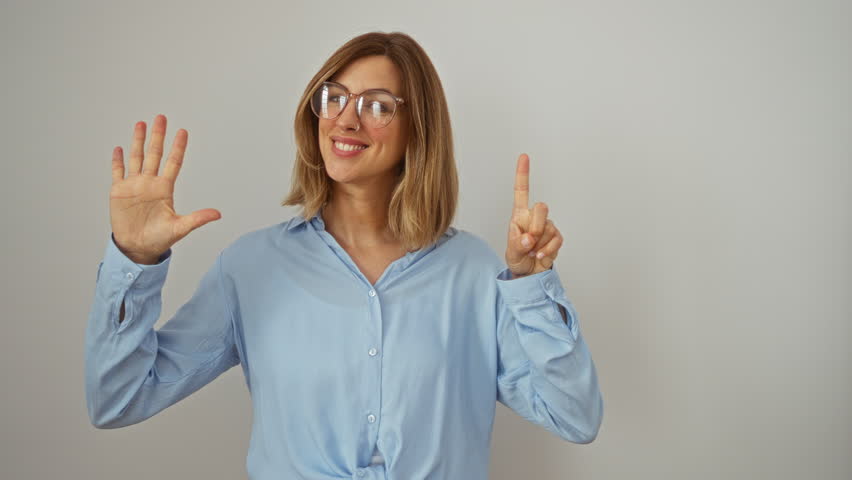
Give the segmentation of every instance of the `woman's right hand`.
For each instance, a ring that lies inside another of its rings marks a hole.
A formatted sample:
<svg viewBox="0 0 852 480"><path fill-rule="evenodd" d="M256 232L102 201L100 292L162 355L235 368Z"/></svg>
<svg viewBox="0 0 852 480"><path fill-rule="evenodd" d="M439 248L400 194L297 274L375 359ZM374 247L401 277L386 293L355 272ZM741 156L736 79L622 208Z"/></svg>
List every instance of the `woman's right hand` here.
<svg viewBox="0 0 852 480"><path fill-rule="evenodd" d="M166 117L158 114L154 120L151 138L147 152L142 151L147 128L145 122L136 122L126 179L122 148L117 146L113 151L112 164L112 185L110 193L110 217L112 230L117 246L129 259L140 264L154 264L171 246L197 228L207 223L221 218L221 213L214 209L202 209L187 215L178 215L174 209L174 185L182 164L187 142L188 132L183 129L178 129L162 174L158 174L166 128Z"/></svg>

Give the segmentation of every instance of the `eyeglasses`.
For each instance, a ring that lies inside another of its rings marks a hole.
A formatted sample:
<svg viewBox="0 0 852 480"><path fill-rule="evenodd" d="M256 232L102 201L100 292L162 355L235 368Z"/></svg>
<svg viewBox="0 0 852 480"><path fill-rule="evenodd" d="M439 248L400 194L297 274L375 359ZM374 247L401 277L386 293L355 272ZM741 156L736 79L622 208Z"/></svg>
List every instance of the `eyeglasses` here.
<svg viewBox="0 0 852 480"><path fill-rule="evenodd" d="M404 99L395 96L386 90L382 89L371 89L358 94L350 93L344 86L334 82L326 81L313 93L311 100L311 107L314 114L319 118L332 119L336 118L343 112L351 97L356 97L355 107L357 116L368 128L381 128L389 124L394 117L398 106L404 103Z"/></svg>

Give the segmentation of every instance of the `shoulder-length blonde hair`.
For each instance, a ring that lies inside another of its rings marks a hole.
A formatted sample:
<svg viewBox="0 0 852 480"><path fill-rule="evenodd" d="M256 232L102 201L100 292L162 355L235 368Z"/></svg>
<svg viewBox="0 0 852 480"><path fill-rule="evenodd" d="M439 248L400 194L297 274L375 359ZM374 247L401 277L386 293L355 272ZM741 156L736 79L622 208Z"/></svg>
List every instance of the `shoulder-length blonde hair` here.
<svg viewBox="0 0 852 480"><path fill-rule="evenodd" d="M447 103L437 71L421 46L411 36L398 32L387 33L371 32L353 38L335 51L309 82L300 100L295 117L295 141L297 149L290 190L281 205L303 205L302 215L307 219L312 218L331 197L331 180L324 168L318 141L318 120L310 108L311 95L321 84L354 60L371 55L387 56L399 69L402 75L404 104L399 107L409 109L408 115L397 116L409 122L409 138L388 208L389 229L410 252L434 243L448 229L454 217L458 194L458 180L453 151L453 143Z"/></svg>

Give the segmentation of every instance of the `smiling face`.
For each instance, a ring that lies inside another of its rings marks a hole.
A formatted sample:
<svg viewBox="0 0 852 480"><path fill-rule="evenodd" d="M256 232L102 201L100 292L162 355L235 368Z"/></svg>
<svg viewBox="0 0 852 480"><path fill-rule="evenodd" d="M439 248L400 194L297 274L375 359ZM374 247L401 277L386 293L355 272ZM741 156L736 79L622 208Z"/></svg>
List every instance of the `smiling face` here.
<svg viewBox="0 0 852 480"><path fill-rule="evenodd" d="M393 184L398 166L404 155L408 139L408 116L406 107L400 104L392 121L386 126L379 128L370 128L360 121L355 110L355 97L352 97L339 116L333 119L320 118L318 128L319 146L326 172L333 181L340 184L379 185L389 189ZM339 71L329 80L340 84L356 95L368 89L386 89L396 96L402 97L402 76L395 64L386 56L368 56L356 60ZM345 143L367 145L361 150L345 147L341 149L335 146L335 140Z"/></svg>

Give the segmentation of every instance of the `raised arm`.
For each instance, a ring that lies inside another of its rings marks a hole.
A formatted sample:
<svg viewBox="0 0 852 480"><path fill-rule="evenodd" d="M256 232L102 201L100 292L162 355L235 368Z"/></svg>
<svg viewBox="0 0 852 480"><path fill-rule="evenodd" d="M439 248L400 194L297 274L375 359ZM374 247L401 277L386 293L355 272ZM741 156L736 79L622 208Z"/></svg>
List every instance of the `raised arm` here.
<svg viewBox="0 0 852 480"><path fill-rule="evenodd" d="M201 210L185 216L176 215L173 208L173 187L182 162L187 140L187 131L179 129L162 176L158 174L166 120L161 114L155 120L153 134L147 155L143 151L146 124L139 122L135 127L129 169L126 177L120 146L113 151L113 181L110 196L110 212L113 231L97 273L94 297L85 334L85 384L87 407L92 424L100 428L114 428L140 422L194 392L240 361L235 344L233 313L222 275L224 253L220 254L201 280L195 293L158 332L153 327L160 316L162 290L172 253L171 246L196 228L221 216L213 209Z"/></svg>
<svg viewBox="0 0 852 480"><path fill-rule="evenodd" d="M603 418L603 400L599 387L596 369L589 349L579 329L578 315L566 294L553 263L562 244L562 237L551 220L547 219L547 205L538 202L532 210L528 208L529 176L529 158L524 154L518 158L515 180L515 198L507 243L506 260L508 267L497 275L498 296L496 300L498 353L497 400L528 420L543 427L564 439L576 443L591 443L597 436Z"/></svg>

